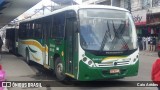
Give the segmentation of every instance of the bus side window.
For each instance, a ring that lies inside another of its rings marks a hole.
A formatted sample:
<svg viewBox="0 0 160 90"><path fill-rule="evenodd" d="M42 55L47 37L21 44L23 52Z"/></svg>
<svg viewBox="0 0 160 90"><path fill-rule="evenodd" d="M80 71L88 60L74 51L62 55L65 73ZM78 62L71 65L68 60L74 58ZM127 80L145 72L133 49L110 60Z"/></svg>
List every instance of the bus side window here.
<svg viewBox="0 0 160 90"><path fill-rule="evenodd" d="M21 40L22 39L26 38L26 23L22 23L21 27L20 28L20 34L19 32L20 35Z"/></svg>
<svg viewBox="0 0 160 90"><path fill-rule="evenodd" d="M53 26L55 33L55 37L58 38L64 38L64 28L65 18L65 14L63 13L59 13L61 14L58 14L54 16L54 20L53 25L55 26Z"/></svg>
<svg viewBox="0 0 160 90"><path fill-rule="evenodd" d="M39 21L35 22L34 27L34 38L41 38L42 37L41 24L39 23L37 22Z"/></svg>

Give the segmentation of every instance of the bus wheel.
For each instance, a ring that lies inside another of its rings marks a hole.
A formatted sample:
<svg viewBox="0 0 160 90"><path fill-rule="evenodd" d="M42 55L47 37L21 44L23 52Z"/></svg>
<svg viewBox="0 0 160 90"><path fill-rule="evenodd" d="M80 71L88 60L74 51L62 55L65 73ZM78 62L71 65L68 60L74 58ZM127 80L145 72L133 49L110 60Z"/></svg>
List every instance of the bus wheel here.
<svg viewBox="0 0 160 90"><path fill-rule="evenodd" d="M30 52L26 51L26 61L29 66L30 64L30 62L29 53Z"/></svg>
<svg viewBox="0 0 160 90"><path fill-rule="evenodd" d="M66 76L63 72L63 66L62 62L60 58L57 58L55 62L55 72L57 79L60 79L58 80L62 81L66 79Z"/></svg>

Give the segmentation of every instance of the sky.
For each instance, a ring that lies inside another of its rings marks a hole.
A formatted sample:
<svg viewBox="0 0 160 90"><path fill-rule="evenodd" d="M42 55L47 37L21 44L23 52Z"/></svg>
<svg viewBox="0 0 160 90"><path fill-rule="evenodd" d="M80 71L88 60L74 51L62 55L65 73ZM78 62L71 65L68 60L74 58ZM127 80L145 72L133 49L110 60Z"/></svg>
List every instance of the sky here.
<svg viewBox="0 0 160 90"><path fill-rule="evenodd" d="M33 15L33 17L37 17L43 15L42 9L39 13L38 13L35 15L34 16L35 10L35 9L39 9L43 7L41 6L52 6L50 5L54 6L58 6L59 5L50 0L43 0L28 10L17 18L18 20L22 20L28 17ZM73 0L76 2L80 4L82 4L82 0ZM50 13L50 11L46 9L45 8L44 14L46 14ZM47 8L52 9L50 7Z"/></svg>
<svg viewBox="0 0 160 90"><path fill-rule="evenodd" d="M18 17L19 20L21 20L28 17L33 15L34 14L36 9L39 9L43 7L41 6L45 6L58 5L50 0L43 0L28 10ZM38 13L33 17L36 17L42 15L43 15L42 11ZM51 12L49 10L45 10L45 14Z"/></svg>
<svg viewBox="0 0 160 90"><path fill-rule="evenodd" d="M0 5L3 1L5 0L0 0Z"/></svg>

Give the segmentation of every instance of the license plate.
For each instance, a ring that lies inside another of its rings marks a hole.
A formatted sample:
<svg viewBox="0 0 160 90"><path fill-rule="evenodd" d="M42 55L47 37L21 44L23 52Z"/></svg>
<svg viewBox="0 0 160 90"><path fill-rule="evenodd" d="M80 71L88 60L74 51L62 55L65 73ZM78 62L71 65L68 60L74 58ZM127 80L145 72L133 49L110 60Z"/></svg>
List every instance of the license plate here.
<svg viewBox="0 0 160 90"><path fill-rule="evenodd" d="M111 74L120 73L120 70L118 69L111 69L110 72Z"/></svg>

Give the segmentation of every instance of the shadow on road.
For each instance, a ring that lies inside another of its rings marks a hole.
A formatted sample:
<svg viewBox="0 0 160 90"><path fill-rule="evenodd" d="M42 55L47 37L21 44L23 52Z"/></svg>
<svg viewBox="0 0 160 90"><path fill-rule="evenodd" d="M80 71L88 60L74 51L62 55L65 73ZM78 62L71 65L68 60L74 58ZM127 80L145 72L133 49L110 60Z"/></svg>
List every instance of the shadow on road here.
<svg viewBox="0 0 160 90"><path fill-rule="evenodd" d="M132 81L122 81L122 78L121 80L117 79L113 79L101 81L78 81L70 78L66 81L58 81L56 78L55 73L54 75L53 71L43 68L44 67L33 62L32 63L32 67L36 68L38 71L36 75L31 77L32 78L36 79L37 81L41 81L42 85L46 87L132 87L136 86L136 83Z"/></svg>

